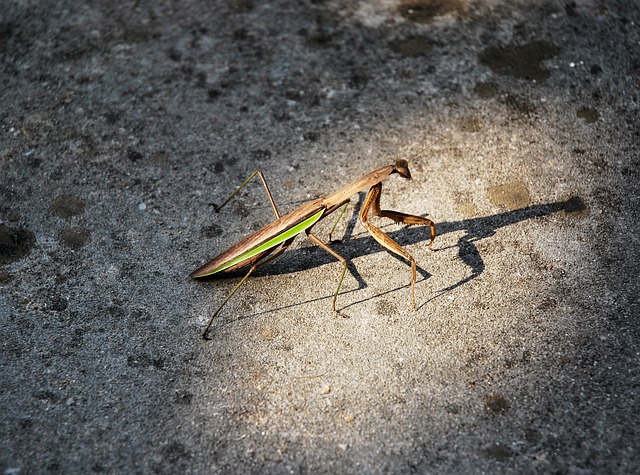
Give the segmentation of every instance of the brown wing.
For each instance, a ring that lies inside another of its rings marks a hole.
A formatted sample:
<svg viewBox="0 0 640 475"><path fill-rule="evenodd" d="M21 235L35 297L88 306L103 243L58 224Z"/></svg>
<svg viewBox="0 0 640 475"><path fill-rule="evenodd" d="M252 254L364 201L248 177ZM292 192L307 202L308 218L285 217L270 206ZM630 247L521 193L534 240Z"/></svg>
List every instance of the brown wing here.
<svg viewBox="0 0 640 475"><path fill-rule="evenodd" d="M251 250L259 246L275 236L298 224L323 209L320 198L308 203L293 211L246 237L217 256L213 258L189 275L193 278L203 277L212 274L215 269ZM251 265L274 250L276 246L274 248L266 250L256 255L227 269L234 270Z"/></svg>

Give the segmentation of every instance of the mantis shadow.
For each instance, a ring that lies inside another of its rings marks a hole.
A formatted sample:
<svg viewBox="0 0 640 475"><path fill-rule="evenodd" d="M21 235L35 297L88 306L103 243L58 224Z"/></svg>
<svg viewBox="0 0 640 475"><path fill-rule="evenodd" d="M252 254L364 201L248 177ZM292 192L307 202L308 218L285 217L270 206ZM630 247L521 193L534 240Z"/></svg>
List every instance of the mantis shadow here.
<svg viewBox="0 0 640 475"><path fill-rule="evenodd" d="M471 271L469 275L457 282L441 290L422 305L473 280L484 272L485 264L475 243L480 240L493 236L498 229L523 221L547 216L558 212L573 213L585 210L586 206L581 197L575 196L563 201L534 205L523 208L487 216L452 222L443 222L437 223L438 236L461 231L465 231L455 245L458 249L459 258ZM384 250L370 235L353 238L353 233L357 220L357 213L354 212L346 228L343 239L329 242L330 247L347 260L347 268L358 284L357 288L341 292L343 294L354 292L367 287L366 282L352 263L353 259ZM317 246L309 246L285 251L286 258L277 260L257 270L252 276L278 275L296 272L337 262L335 258ZM416 244L429 238L428 228L420 227L405 227L399 230L387 233L391 238L402 246ZM210 280L243 276L247 271L214 275ZM283 309L310 302L331 298L334 294L278 308ZM425 281L431 275L418 265L417 270ZM369 298L347 304L343 309L375 297ZM388 254L406 264L404 259L392 253ZM385 291L381 295L399 290L405 285L397 288ZM244 318L272 311L272 310L249 315ZM360 195L359 204L364 199Z"/></svg>

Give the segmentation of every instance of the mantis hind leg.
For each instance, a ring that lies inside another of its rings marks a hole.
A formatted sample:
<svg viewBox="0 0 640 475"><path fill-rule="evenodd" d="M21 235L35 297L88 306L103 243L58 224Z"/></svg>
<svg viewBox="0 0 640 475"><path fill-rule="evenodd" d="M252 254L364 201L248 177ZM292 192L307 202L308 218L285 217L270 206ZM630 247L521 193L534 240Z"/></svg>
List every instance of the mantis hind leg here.
<svg viewBox="0 0 640 475"><path fill-rule="evenodd" d="M267 183L262 171L258 169L247 178L220 206L214 206L214 210L217 212L223 207L245 186L256 176L259 177L265 189L266 193L276 217L276 219L280 219L280 214L274 201Z"/></svg>
<svg viewBox="0 0 640 475"><path fill-rule="evenodd" d="M230 299L239 289L244 284L248 278L256 269L278 257L281 254L288 248L295 238L295 236L283 242L285 243L272 255L262 254L261 259L254 263L249 270L241 280L226 297L218 308L210 318L202 334L202 338L205 340L209 340L207 334L215 318Z"/></svg>
<svg viewBox="0 0 640 475"><path fill-rule="evenodd" d="M415 297L415 288L417 269L416 261L407 251L378 228L369 222L369 212L372 212L374 216L386 217L398 222L409 225L417 224L421 225L425 225L430 227L431 240L428 247L431 249L436 236L436 231L435 224L429 219L418 216L406 214L391 210L382 210L380 207L380 197L382 189L382 184L378 183L369 190L362 207L359 216L360 220L373 237L377 241L385 248L410 262L412 270L412 276L410 284L414 309L417 308Z"/></svg>

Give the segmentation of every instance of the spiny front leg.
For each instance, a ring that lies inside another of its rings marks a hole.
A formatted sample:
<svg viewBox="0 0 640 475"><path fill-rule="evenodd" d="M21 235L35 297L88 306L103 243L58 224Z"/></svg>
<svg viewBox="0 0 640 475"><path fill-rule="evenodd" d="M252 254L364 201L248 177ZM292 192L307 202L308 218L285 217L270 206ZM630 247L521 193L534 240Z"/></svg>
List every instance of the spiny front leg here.
<svg viewBox="0 0 640 475"><path fill-rule="evenodd" d="M390 251L404 258L411 263L412 271L412 278L410 284L414 309L417 309L415 294L415 287L417 272L415 259L403 248L382 231L368 221L370 210L374 215L389 218L397 222L401 222L405 224L420 224L430 226L431 230L431 240L429 245L431 249L436 233L435 225L431 220L417 216L407 214L389 210L380 210L380 197L382 189L381 183L378 183L370 189L365 199L359 215L359 219L375 239L384 247Z"/></svg>
<svg viewBox="0 0 640 475"><path fill-rule="evenodd" d="M371 196L372 203L370 205L373 215L381 217L385 217L391 219L397 223L402 223L408 225L422 225L430 227L430 235L431 239L428 247L433 250L432 246L436 236L436 227L434 222L427 218L403 213L391 210L382 210L380 207L380 199L382 188L381 182L379 185L379 189L374 192L375 186L371 188L367 197Z"/></svg>

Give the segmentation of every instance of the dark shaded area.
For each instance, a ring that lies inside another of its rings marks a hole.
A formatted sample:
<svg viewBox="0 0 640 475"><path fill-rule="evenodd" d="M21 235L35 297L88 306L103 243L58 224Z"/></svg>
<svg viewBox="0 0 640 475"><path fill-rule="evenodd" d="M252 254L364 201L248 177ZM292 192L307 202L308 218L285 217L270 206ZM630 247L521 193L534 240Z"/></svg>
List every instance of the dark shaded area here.
<svg viewBox="0 0 640 475"><path fill-rule="evenodd" d="M488 66L494 71L498 73L528 80L544 81L549 78L550 74L549 70L543 67L540 63L545 60L552 58L560 51L559 47L549 42L543 41L535 41L521 46L499 47L491 47L484 50L479 56L480 63Z"/></svg>
<svg viewBox="0 0 640 475"><path fill-rule="evenodd" d="M81 248L87 244L91 241L91 235L90 231L82 228L66 228L61 230L58 234L58 240L65 246L71 249L77 250Z"/></svg>
<svg viewBox="0 0 640 475"><path fill-rule="evenodd" d="M4 225L0 225L0 265L5 265L23 259L31 253L36 242L34 233L29 230L22 228L15 228Z"/></svg>
<svg viewBox="0 0 640 475"><path fill-rule="evenodd" d="M432 47L431 43L428 39L417 37L406 39L396 41L391 44L391 49L397 53L409 57L414 57L428 54Z"/></svg>
<svg viewBox="0 0 640 475"><path fill-rule="evenodd" d="M509 409L510 405L508 399L504 396L500 394L496 393L486 395L484 402L485 411L489 413L498 415L503 414Z"/></svg>
<svg viewBox="0 0 640 475"><path fill-rule="evenodd" d="M53 201L50 207L51 212L59 217L67 219L73 216L84 214L84 202L79 198L73 195L69 195L65 194L58 197Z"/></svg>
<svg viewBox="0 0 640 475"><path fill-rule="evenodd" d="M576 112L577 117L583 119L588 123L593 123L598 120L599 116L597 109L589 107L583 107Z"/></svg>

